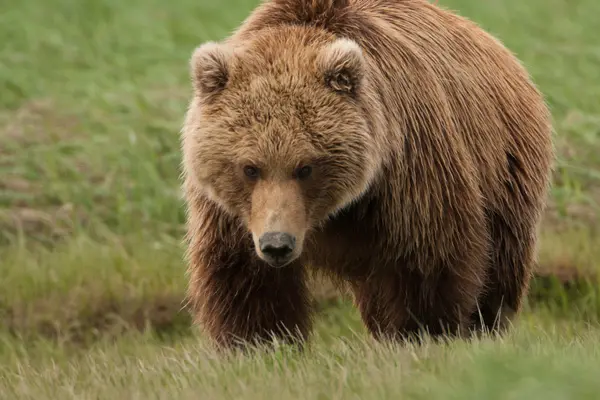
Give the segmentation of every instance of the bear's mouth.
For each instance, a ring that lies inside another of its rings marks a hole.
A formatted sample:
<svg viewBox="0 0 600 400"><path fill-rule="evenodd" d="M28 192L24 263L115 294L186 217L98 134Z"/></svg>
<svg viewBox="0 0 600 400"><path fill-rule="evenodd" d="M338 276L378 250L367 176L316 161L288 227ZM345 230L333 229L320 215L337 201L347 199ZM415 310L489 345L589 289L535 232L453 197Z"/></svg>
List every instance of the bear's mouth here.
<svg viewBox="0 0 600 400"><path fill-rule="evenodd" d="M264 261L268 266L275 268L284 268L290 264L298 258L295 254L293 255L281 257L265 255L265 254L258 250L256 250L256 253L260 259Z"/></svg>
<svg viewBox="0 0 600 400"><path fill-rule="evenodd" d="M283 268L287 266L292 263L295 259L296 258L285 260L280 260L278 259L274 260L270 259L266 259L261 257L270 267L277 268Z"/></svg>

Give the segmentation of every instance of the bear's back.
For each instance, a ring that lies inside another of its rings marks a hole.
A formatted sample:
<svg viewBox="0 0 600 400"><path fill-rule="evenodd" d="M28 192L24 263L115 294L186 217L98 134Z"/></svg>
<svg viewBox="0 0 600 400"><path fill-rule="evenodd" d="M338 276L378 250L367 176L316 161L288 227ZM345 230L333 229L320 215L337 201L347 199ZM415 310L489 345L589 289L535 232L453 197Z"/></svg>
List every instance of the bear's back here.
<svg viewBox="0 0 600 400"><path fill-rule="evenodd" d="M383 124L390 146L390 159L404 158L406 170L425 167L417 164L425 159L442 158L447 151L463 152L461 156L479 177L481 187L491 199L503 204L506 188L502 183L507 179L507 168L516 163L521 170L535 170L534 176L548 169L552 158L550 115L542 96L517 58L496 39L474 23L422 0L270 0L259 6L234 34L232 40L244 40L263 28L275 29L283 25L303 25L320 28L332 33L356 41L364 52L375 92L370 95L379 101L385 120ZM545 183L538 179L533 190L544 190Z"/></svg>

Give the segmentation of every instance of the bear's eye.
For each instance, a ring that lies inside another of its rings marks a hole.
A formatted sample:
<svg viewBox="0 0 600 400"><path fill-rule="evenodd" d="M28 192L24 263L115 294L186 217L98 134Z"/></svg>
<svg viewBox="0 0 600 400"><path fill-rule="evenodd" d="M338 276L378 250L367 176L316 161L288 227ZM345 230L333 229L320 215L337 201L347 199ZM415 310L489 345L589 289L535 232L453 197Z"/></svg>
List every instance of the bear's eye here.
<svg viewBox="0 0 600 400"><path fill-rule="evenodd" d="M301 180L307 179L311 174L312 172L312 167L310 166L304 166L302 167L297 169L295 173L296 177Z"/></svg>
<svg viewBox="0 0 600 400"><path fill-rule="evenodd" d="M259 174L259 170L257 167L251 166L245 166L244 169L244 174L249 178L254 179L258 178Z"/></svg>

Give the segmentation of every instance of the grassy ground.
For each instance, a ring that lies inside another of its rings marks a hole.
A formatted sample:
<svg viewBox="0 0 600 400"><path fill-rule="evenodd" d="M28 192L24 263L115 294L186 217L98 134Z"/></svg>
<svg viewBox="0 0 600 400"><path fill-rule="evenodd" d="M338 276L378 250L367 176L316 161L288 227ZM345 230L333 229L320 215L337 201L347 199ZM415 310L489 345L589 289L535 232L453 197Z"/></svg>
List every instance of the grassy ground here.
<svg viewBox="0 0 600 400"><path fill-rule="evenodd" d="M523 60L546 96L554 114L559 160L540 246L540 277L536 280L528 308L511 335L504 340L404 348L393 348L370 343L354 310L345 302L324 302L327 293L320 294L322 308L314 344L303 356L288 351L222 360L194 333L182 304L185 281L181 242L183 214L179 192L179 130L189 93L187 62L193 48L203 41L222 38L236 26L256 4L257 0L181 0L170 6L159 0L91 0L83 3L66 0L33 0L0 4L0 212L0 398L191 398L202 394L209 398L259 398L276 395L286 398L453 398L502 398L532 396L536 398L591 398L600 390L598 362L600 301L593 287L566 287L572 277L589 276L600 270L600 43L595 35L600 4L593 0L503 1L447 0L439 3L473 19L500 38ZM559 278L556 284L542 277L549 274Z"/></svg>

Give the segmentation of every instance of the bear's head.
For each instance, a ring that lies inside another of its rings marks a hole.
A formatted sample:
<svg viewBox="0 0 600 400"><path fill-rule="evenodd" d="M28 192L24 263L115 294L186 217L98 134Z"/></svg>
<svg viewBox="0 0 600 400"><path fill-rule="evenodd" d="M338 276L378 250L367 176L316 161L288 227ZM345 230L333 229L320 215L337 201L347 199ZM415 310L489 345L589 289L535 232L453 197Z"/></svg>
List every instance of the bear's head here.
<svg viewBox="0 0 600 400"><path fill-rule="evenodd" d="M186 172L196 188L224 210L240 219L251 234L258 256L273 266L285 266L300 256L308 233L326 222L333 215L361 197L368 190L381 163L371 132L372 126L364 105L371 100L367 65L360 47L349 39L333 37L321 31L298 27L280 27L257 32L249 39L217 43L206 43L195 50L191 62L191 75L194 92L183 130L183 149Z"/></svg>

